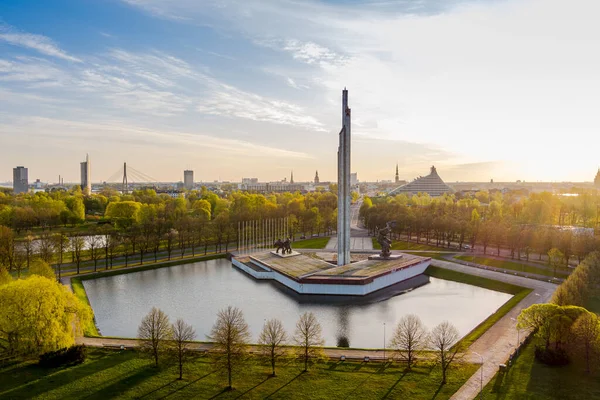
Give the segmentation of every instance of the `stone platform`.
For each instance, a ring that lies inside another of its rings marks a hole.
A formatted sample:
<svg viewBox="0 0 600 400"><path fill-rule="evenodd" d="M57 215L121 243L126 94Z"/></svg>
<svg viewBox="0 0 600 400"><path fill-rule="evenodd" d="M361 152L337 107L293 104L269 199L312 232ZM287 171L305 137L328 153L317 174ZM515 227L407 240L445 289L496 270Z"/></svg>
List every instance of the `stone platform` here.
<svg viewBox="0 0 600 400"><path fill-rule="evenodd" d="M270 279L275 280L301 294L357 295L362 296L412 278L423 273L430 263L432 259L409 254L395 254L393 258L366 260L340 266L335 265L317 258L302 254L282 256L273 252L266 252L250 255L233 257L232 264L257 279Z"/></svg>

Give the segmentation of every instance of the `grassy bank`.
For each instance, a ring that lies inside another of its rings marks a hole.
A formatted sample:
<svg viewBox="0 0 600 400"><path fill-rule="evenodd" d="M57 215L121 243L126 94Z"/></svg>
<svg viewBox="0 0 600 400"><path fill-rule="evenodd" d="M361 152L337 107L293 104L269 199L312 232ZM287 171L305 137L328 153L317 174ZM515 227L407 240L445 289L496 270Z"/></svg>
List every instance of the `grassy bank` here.
<svg viewBox="0 0 600 400"><path fill-rule="evenodd" d="M73 292L76 296L82 303L86 304L93 310L90 303L86 293L85 289L81 280L81 278L75 278L71 280L71 284ZM83 327L84 335L87 336L101 336L98 330L94 320L89 324Z"/></svg>
<svg viewBox="0 0 600 400"><path fill-rule="evenodd" d="M506 260L501 260L490 258L474 256L455 256L455 258L464 261L471 262L482 265L490 266L501 269L517 271L525 273L543 275L551 278L554 277L553 270L542 267L543 266L537 267ZM556 277L561 278L566 278L570 273L560 269L557 272Z"/></svg>
<svg viewBox="0 0 600 400"><path fill-rule="evenodd" d="M329 241L330 237L319 237L315 238L312 238L304 240L299 240L292 243L292 248L305 249L305 248L312 249L324 249Z"/></svg>
<svg viewBox="0 0 600 400"><path fill-rule="evenodd" d="M269 378L270 367L259 358L251 357L246 361L243 369L233 378L234 391L223 391L227 378L219 371L215 371L211 358L200 357L192 361L184 367L184 380L178 381L176 367L172 365L154 368L149 358L143 358L135 351L109 351L101 349L89 349L89 359L82 365L59 369L42 369L31 363L24 362L0 370L0 397L15 399L41 398L48 399L93 399L120 398L127 399L140 398L149 399L208 398L233 399L239 397L261 399L265 398L282 399L318 399L345 398L362 399L403 398L416 400L425 399L448 399L477 369L476 365L461 365L450 370L448 384L440 386L441 374L439 368L421 365L406 373L401 364L389 364L350 362L326 362L313 366L308 373L301 373L302 366L296 361L282 362L276 378Z"/></svg>
<svg viewBox="0 0 600 400"><path fill-rule="evenodd" d="M511 368L505 373L498 373L484 389L484 399L520 400L524 399L541 400L562 399L566 400L595 399L600 398L600 372L598 368L590 375L586 374L583 366L576 363L561 367L550 367L536 361L534 355L536 339L521 349L521 354L514 360Z"/></svg>
<svg viewBox="0 0 600 400"><path fill-rule="evenodd" d="M429 266L425 273L430 276L437 278L459 282L481 287L488 289L510 294L514 295L494 313L487 318L461 339L461 345L469 346L480 337L523 299L532 292L532 289L525 288L507 283L466 274L433 266Z"/></svg>

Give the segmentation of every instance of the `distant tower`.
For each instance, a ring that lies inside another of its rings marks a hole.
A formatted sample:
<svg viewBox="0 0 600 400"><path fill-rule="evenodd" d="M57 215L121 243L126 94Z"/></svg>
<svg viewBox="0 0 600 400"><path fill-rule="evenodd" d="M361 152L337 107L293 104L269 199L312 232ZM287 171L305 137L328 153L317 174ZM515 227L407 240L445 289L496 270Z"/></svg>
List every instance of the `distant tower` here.
<svg viewBox="0 0 600 400"><path fill-rule="evenodd" d="M594 184L595 186L600 188L600 168L599 168L596 175L594 180Z"/></svg>
<svg viewBox="0 0 600 400"><path fill-rule="evenodd" d="M293 184L294 183L293 170L291 172L290 184Z"/></svg>
<svg viewBox="0 0 600 400"><path fill-rule="evenodd" d="M80 163L81 179L81 188L87 195L91 194L91 166L88 153L86 156L86 161Z"/></svg>
<svg viewBox="0 0 600 400"><path fill-rule="evenodd" d="M314 182L315 184L319 184L320 181L319 180L318 169L315 174Z"/></svg>
<svg viewBox="0 0 600 400"><path fill-rule="evenodd" d="M124 170L123 176L122 193L124 194L128 194L128 188L127 173L126 162L124 162L123 172Z"/></svg>
<svg viewBox="0 0 600 400"><path fill-rule="evenodd" d="M189 190L190 189L192 189L194 185L194 181L193 174L194 174L193 170L184 170L184 187Z"/></svg>
<svg viewBox="0 0 600 400"><path fill-rule="evenodd" d="M18 166L15 168L13 168L13 190L15 194L20 193L24 193L28 192L28 169L23 166Z"/></svg>
<svg viewBox="0 0 600 400"><path fill-rule="evenodd" d="M399 183L399 176L398 163L396 166L395 181L395 183Z"/></svg>

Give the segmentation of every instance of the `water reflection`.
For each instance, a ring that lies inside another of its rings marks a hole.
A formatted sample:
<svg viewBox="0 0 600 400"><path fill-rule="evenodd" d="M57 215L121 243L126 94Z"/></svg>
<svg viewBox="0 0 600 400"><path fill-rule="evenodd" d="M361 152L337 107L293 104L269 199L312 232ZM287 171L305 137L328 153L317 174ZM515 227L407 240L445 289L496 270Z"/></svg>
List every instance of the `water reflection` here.
<svg viewBox="0 0 600 400"><path fill-rule="evenodd" d="M389 331L404 314L413 313L419 315L426 326L431 327L446 319L455 324L461 333L465 334L509 299L509 295L459 283L424 277L420 277L407 285L399 285L364 297L344 296L312 296L300 295L283 286L271 281L257 281L233 267L225 260L213 260L203 262L84 281L88 296L93 307L100 330L104 335L134 337L141 319L153 305L162 308L172 319L181 318L194 325L200 340L205 339L215 320L218 310L231 304L242 309L255 342L266 319L279 318L291 335L299 315L306 311L314 311L323 328L323 335L327 346L336 346L346 340L352 347L381 347L383 342L381 326L386 323ZM416 289L407 291L407 286L420 286Z"/></svg>

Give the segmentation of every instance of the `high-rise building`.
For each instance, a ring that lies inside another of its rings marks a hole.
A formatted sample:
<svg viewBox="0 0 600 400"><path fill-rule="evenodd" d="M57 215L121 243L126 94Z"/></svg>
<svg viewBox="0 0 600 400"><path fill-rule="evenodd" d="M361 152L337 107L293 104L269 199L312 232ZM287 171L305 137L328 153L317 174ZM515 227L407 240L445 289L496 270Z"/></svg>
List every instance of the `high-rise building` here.
<svg viewBox="0 0 600 400"><path fill-rule="evenodd" d="M319 178L318 169L315 174L314 182L315 184L319 184L320 182Z"/></svg>
<svg viewBox="0 0 600 400"><path fill-rule="evenodd" d="M396 166L395 181L395 183L399 183L399 178L398 163Z"/></svg>
<svg viewBox="0 0 600 400"><path fill-rule="evenodd" d="M80 163L81 181L81 190L87 193L87 194L91 194L91 166L88 153L86 155L86 161Z"/></svg>
<svg viewBox="0 0 600 400"><path fill-rule="evenodd" d="M351 173L350 176L350 184L353 186L357 185L358 183L357 173Z"/></svg>
<svg viewBox="0 0 600 400"><path fill-rule="evenodd" d="M24 193L28 192L28 169L23 166L18 166L15 168L13 168L13 189L14 193Z"/></svg>
<svg viewBox="0 0 600 400"><path fill-rule="evenodd" d="M194 174L193 170L184 170L184 187L187 189L192 189L194 185L194 179L193 174Z"/></svg>

